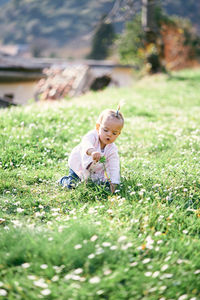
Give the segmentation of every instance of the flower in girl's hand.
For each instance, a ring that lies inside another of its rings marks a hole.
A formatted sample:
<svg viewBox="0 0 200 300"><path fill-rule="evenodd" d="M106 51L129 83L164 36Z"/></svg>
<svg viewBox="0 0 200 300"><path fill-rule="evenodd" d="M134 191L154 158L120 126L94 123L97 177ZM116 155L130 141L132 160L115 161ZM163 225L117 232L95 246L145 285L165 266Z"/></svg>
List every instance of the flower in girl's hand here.
<svg viewBox="0 0 200 300"><path fill-rule="evenodd" d="M101 163L105 163L106 161L106 160L105 156L102 156L99 161Z"/></svg>

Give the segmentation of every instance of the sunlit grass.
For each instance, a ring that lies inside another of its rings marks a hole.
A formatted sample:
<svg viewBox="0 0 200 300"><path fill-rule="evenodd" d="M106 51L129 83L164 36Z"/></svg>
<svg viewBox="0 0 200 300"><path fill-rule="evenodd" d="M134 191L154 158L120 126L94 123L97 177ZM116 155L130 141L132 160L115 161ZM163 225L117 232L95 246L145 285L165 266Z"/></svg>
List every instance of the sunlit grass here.
<svg viewBox="0 0 200 300"><path fill-rule="evenodd" d="M199 299L200 263L199 253L200 249L200 117L199 70L187 70L166 76L147 77L133 83L133 87L117 89L112 88L96 93L91 92L79 98L59 102L39 103L22 107L0 110L0 295L0 299L86 299L159 299L163 300L172 299ZM88 130L92 129L101 110L108 107L115 108L121 99L125 99L126 103L122 108L125 118L125 126L117 142L121 159L121 169L122 181L115 194L111 195L105 187L83 182L74 190L69 191L58 186L56 182L62 176L67 174L67 159L71 150Z"/></svg>

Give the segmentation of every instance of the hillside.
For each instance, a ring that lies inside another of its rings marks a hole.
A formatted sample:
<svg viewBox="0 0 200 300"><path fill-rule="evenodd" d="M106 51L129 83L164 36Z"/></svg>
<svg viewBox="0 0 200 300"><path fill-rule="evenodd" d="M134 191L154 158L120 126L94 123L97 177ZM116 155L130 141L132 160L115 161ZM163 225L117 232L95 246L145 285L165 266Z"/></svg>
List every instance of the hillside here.
<svg viewBox="0 0 200 300"><path fill-rule="evenodd" d="M91 39L92 33L102 15L109 12L113 6L114 0L86 0L82 1L78 0L59 0L55 1L47 0L1 0L0 3L1 8L0 13L0 40L2 44L28 44L39 49L58 48L73 48L77 51L81 51L81 48L89 47ZM200 32L200 24L199 20L200 10L200 2L193 0L188 1L180 0L169 0L162 3L165 10L172 15L176 14L180 16L188 17ZM121 32L124 23L114 23L116 32Z"/></svg>
<svg viewBox="0 0 200 300"><path fill-rule="evenodd" d="M0 296L0 300L34 300L39 299L58 300L92 300L96 299L143 300L196 300L200 299L199 283L200 279L200 200L200 95L199 90L200 70L195 69L164 75L150 76L134 82L133 86L124 88L112 88L99 92L91 92L77 98L58 101L33 103L26 106L0 110ZM88 130L93 129L99 113L106 108L116 108L121 98L125 99L125 104L121 109L125 118L125 125L116 142L121 160L121 183L113 196L105 186L82 182L73 190L67 190L57 185L57 180L68 172L67 162L70 152Z"/></svg>
<svg viewBox="0 0 200 300"><path fill-rule="evenodd" d="M85 35L92 30L94 25L101 15L107 12L111 9L113 1L107 0L100 1L88 0L81 1L77 0L70 0L66 1L60 0L55 1L47 0L42 1L36 0L33 1L23 0L14 1L12 0L3 5L0 14L0 24L1 28L0 39L5 43L29 43L38 38L45 39L49 39L53 42L55 42L60 45L63 45L75 38Z"/></svg>

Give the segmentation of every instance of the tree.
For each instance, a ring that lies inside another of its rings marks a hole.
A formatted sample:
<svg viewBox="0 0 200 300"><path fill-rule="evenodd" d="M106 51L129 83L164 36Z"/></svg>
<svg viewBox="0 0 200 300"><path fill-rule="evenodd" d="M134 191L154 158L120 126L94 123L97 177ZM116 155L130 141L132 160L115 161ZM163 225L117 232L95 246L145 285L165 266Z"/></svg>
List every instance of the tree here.
<svg viewBox="0 0 200 300"><path fill-rule="evenodd" d="M125 33L120 39L119 46L119 51L121 57L124 61L131 62L131 57L134 58L134 62L139 63L139 64L144 63L148 66L149 72L153 73L164 70L163 61L163 49L162 40L160 34L160 19L162 14L160 7L160 0L116 0L113 7L111 11L108 15L109 18L114 18L114 16L118 16L118 18L123 19L130 18L131 14L134 20L131 22L129 21L126 26ZM140 18L138 12L140 10L141 10Z"/></svg>
<svg viewBox="0 0 200 300"><path fill-rule="evenodd" d="M155 43L156 41L156 36L158 33L158 25L156 21L156 15L155 11L156 9L155 0L142 0L142 26L144 31L146 35L146 39L147 43Z"/></svg>
<svg viewBox="0 0 200 300"><path fill-rule="evenodd" d="M160 33L161 24L160 21L161 20L163 15L160 7L160 3L156 0L142 0L142 27L144 32L145 40L144 45L145 43L146 55L146 63L148 64L150 73L156 73L160 71L164 71L165 69L164 65L163 64L163 44L162 39Z"/></svg>
<svg viewBox="0 0 200 300"><path fill-rule="evenodd" d="M142 15L141 20L139 15L134 17L134 19L126 24L126 28L123 34L119 39L119 51L120 57L124 62L137 64L140 68L145 65L146 69L149 73L154 73L162 71L166 71L166 68L171 69L185 67L183 66L195 65L200 56L200 39L192 27L192 25L186 20L168 16L162 10L158 5L160 3L153 0L142 0Z"/></svg>
<svg viewBox="0 0 200 300"><path fill-rule="evenodd" d="M145 56L144 57L145 37L143 29L142 31L141 20L141 14L137 14L132 21L126 23L126 26L123 34L118 37L117 42L117 47L119 52L120 60L124 63L129 64L134 64L140 67L140 66L144 64Z"/></svg>
<svg viewBox="0 0 200 300"><path fill-rule="evenodd" d="M88 56L88 58L100 60L100 59L104 59L108 56L110 47L112 45L115 35L114 29L112 24L110 23L106 23L105 20L105 15L101 20L99 25L98 25L95 33L92 40L92 48L90 53Z"/></svg>

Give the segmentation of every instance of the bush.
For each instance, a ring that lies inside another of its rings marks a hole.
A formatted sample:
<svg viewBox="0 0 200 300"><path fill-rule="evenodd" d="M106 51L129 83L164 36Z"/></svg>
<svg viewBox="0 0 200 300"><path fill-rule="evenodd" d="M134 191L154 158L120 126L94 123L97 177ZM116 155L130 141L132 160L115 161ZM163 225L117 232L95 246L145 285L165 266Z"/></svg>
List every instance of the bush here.
<svg viewBox="0 0 200 300"><path fill-rule="evenodd" d="M104 59L108 56L110 47L112 44L115 36L114 29L112 24L107 24L102 20L101 24L100 25L97 29L92 41L92 47L91 52L88 56L88 58L95 59L99 60Z"/></svg>
<svg viewBox="0 0 200 300"><path fill-rule="evenodd" d="M144 52L145 43L144 45L145 37L145 35L141 25L141 15L136 15L132 22L127 22L126 25L124 33L118 37L117 43L120 59L122 63L134 63L139 65L143 65L145 57Z"/></svg>

